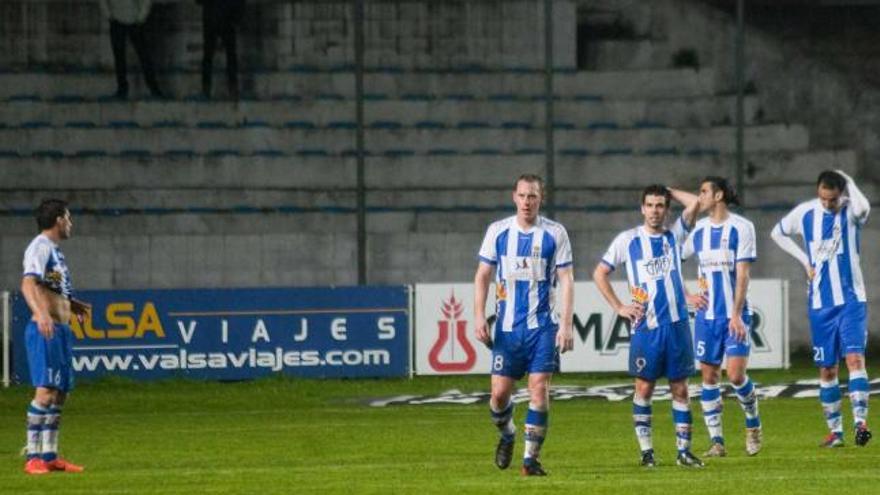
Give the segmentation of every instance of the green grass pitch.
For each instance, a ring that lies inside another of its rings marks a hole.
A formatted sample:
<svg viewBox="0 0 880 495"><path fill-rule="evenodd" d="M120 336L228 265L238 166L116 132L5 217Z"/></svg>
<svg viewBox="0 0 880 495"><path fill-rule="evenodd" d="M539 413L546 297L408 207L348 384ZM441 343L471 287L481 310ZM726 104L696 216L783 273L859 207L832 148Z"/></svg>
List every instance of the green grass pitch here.
<svg viewBox="0 0 880 495"><path fill-rule="evenodd" d="M25 407L32 392L26 386L0 391L0 494L124 494L459 493L707 494L743 493L770 494L825 494L843 490L853 493L877 493L880 439L864 448L853 447L848 399L843 399L847 447L826 451L816 446L826 431L817 399L774 399L761 402L765 448L753 459L743 453L743 414L734 400L726 399L724 420L729 457L708 460L704 470L685 470L674 465L674 443L669 402L655 402L654 430L659 466L651 471L638 468L637 448L631 424L630 402L612 403L602 400L559 401L553 404L542 461L551 475L546 478L522 478L515 467L501 472L492 464L496 435L484 404L372 407L365 405L364 398L411 394L434 394L453 388L469 391L488 390L488 377L426 377L409 380L336 380L318 381L276 378L240 383L167 382L143 383L113 380L79 386L65 409L60 447L65 456L86 466L86 473L29 477L22 473L23 459L18 455L24 439ZM801 368L788 371L751 372L754 380L767 385L815 377L813 369ZM622 375L561 375L555 384L589 385L627 381ZM699 455L708 445L697 400L691 401L695 415L694 449ZM515 418L520 430L526 407L519 404ZM522 455L521 431L516 454ZM872 368L870 376L880 376L880 369Z"/></svg>

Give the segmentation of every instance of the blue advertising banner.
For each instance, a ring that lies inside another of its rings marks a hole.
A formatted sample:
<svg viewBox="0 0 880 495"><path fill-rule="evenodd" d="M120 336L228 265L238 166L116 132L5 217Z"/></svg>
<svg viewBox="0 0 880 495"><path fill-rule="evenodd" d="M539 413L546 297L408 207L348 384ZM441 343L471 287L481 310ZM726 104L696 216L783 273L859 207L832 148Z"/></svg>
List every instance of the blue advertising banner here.
<svg viewBox="0 0 880 495"><path fill-rule="evenodd" d="M77 297L93 304L92 317L82 322L72 321L74 370L77 377L92 378L108 375L120 375L140 379L179 377L220 380L252 379L278 372L303 377L373 377L404 376L409 373L410 291L406 286L385 287L104 291L80 291ZM13 324L14 378L20 383L30 383L23 333L31 315L21 294L13 297Z"/></svg>

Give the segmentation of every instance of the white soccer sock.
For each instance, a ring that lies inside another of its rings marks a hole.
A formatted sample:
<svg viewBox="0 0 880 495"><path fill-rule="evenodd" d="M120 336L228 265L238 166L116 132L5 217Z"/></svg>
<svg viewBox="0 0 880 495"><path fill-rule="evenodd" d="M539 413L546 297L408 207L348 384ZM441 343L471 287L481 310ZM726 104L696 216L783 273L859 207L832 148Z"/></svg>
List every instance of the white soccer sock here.
<svg viewBox="0 0 880 495"><path fill-rule="evenodd" d="M830 381L824 381L820 380L820 399L827 426L831 432L839 434L843 432L841 412L841 394L838 379Z"/></svg>
<svg viewBox="0 0 880 495"><path fill-rule="evenodd" d="M541 448L545 438L548 424L548 412L543 408L539 408L534 404L530 402L525 424L525 437L524 460L531 459L536 459L539 457Z"/></svg>
<svg viewBox="0 0 880 495"><path fill-rule="evenodd" d="M42 450L42 435L48 410L40 405L36 401L32 401L29 405L27 411L27 459L40 457Z"/></svg>
<svg viewBox="0 0 880 495"><path fill-rule="evenodd" d="M702 385L701 396L701 406L705 423L711 440L716 443L723 443L722 413L723 409L723 403L719 384L709 384L704 382Z"/></svg>
<svg viewBox="0 0 880 495"><path fill-rule="evenodd" d="M513 421L514 403L512 399L510 399L507 405L499 410L492 406L490 400L490 411L493 423L496 425L500 434L506 437L513 437L515 434L515 425Z"/></svg>
<svg viewBox="0 0 880 495"><path fill-rule="evenodd" d="M60 426L61 414L61 408L52 404L47 411L45 418L45 424L42 433L42 450L41 455L43 459L48 462L57 458L58 442L58 431Z"/></svg>
<svg viewBox="0 0 880 495"><path fill-rule="evenodd" d="M679 453L690 450L692 426L692 415L690 411L688 402L679 402L673 398L672 407L672 413L676 434L676 446Z"/></svg>
<svg viewBox="0 0 880 495"><path fill-rule="evenodd" d="M849 376L849 394L852 408L854 424L856 428L867 423L868 408L869 388L868 376L866 370L858 370L860 371L851 372Z"/></svg>
<svg viewBox="0 0 880 495"><path fill-rule="evenodd" d="M753 384L748 376L746 376L744 382L738 386L733 384L736 394L736 396L744 413L746 421L746 428L757 428L761 426L759 415L758 400Z"/></svg>
<svg viewBox="0 0 880 495"><path fill-rule="evenodd" d="M639 445L639 447L642 452L653 449L652 434L652 402L650 398L644 399L634 395L633 398L633 419L635 432Z"/></svg>

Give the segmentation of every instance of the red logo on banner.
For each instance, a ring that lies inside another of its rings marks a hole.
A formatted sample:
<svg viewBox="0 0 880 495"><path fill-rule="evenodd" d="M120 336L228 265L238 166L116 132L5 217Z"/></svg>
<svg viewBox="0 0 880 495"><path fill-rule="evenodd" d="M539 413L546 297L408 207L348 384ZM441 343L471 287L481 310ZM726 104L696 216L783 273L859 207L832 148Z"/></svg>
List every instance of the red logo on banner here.
<svg viewBox="0 0 880 495"><path fill-rule="evenodd" d="M443 372L455 372L468 371L474 366L477 356L475 351L467 337L467 321L460 319L462 314L462 302L455 299L453 292L448 301L444 301L441 310L445 319L438 321L438 338L431 348L428 357L429 363L433 369ZM448 345L450 361L440 361L440 354ZM460 344L460 350L465 355L456 360L457 343Z"/></svg>

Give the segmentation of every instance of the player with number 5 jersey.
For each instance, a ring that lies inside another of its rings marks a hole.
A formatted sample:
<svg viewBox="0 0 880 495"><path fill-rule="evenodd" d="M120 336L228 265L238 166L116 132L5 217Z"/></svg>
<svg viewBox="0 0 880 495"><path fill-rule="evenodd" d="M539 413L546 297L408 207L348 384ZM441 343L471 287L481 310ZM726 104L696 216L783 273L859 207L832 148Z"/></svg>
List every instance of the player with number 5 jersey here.
<svg viewBox="0 0 880 495"><path fill-rule="evenodd" d="M644 220L642 225L623 232L617 236L594 270L593 277L600 292L619 317L628 319L632 325L628 372L635 377L635 390L633 398L633 419L643 467L653 467L655 463L652 435L652 397L657 378L667 377L673 398L673 418L675 423L678 455L677 464L686 467L700 467L704 464L690 452L692 416L690 411L687 378L694 370L693 352L681 266L681 246L694 220L698 203L695 195L653 184L642 191L641 210ZM625 264L632 302L623 303L614 291L609 280L611 272ZM672 198L686 205L683 214L667 229L666 222Z"/></svg>
<svg viewBox="0 0 880 495"><path fill-rule="evenodd" d="M838 376L838 361L845 358L849 374L849 391L854 423L854 440L856 445L865 446L872 436L867 424L869 385L865 364L865 353L867 337L867 312L865 284L860 265L860 240L862 227L866 224L870 210L870 203L851 178L844 171L822 171L817 180L817 198L801 203L783 218L773 229L770 237L784 250L800 262L805 271L808 283L807 304L813 348L814 363L820 370L820 399L829 432L820 445L826 447L843 446L843 429L841 413L841 395ZM801 236L804 250L792 240L792 236Z"/></svg>
<svg viewBox="0 0 880 495"><path fill-rule="evenodd" d="M755 229L750 221L730 211L728 206L738 204L737 192L726 179L721 177L707 177L701 183L698 199L700 212L707 212L708 216L699 220L684 245L683 259L696 258L699 294L688 295L689 302L696 308L695 335L695 354L700 363L702 377L701 404L711 444L704 456L709 457L721 457L726 455L722 424L723 401L720 386L720 368L725 356L727 374L745 415L746 439L746 453L755 456L762 448L762 432L755 389L745 371L750 351L750 339L752 312L747 299L751 265L757 258Z"/></svg>
<svg viewBox="0 0 880 495"><path fill-rule="evenodd" d="M571 245L565 228L561 224L538 215L544 191L542 178L527 173L517 179L513 193L516 215L492 223L488 228L479 252L479 261L475 279L475 310L476 338L492 349L490 413L499 433L499 441L496 447L495 464L503 470L510 465L515 438L512 394L516 381L528 373L529 407L525 421L525 446L521 473L526 476L541 476L546 474L538 458L547 432L549 407L549 387L552 374L559 370L559 353L573 348L572 328L573 284ZM496 317L494 336L490 334L485 313L487 293L494 270L496 287ZM561 314L557 314L556 293L558 284L561 297Z"/></svg>

